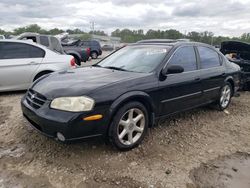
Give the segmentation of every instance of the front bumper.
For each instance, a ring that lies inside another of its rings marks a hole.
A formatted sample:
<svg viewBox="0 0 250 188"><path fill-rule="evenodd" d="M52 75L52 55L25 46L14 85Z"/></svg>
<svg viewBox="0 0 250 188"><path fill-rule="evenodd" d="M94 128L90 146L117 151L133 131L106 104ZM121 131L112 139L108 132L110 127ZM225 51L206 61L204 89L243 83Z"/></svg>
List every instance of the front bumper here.
<svg viewBox="0 0 250 188"><path fill-rule="evenodd" d="M108 127L109 122L106 114L109 110L102 108L97 108L94 112L82 113L75 113L56 110L50 108L49 106L50 102L46 102L41 108L37 109L32 108L27 102L24 96L21 102L22 111L24 116L28 121L31 125L34 128L42 134L52 138L56 138L57 132L61 133L65 137L65 141L77 140L80 139L99 136L106 135ZM83 118L91 115L98 114L96 113L104 115L101 120L91 121L84 121Z"/></svg>

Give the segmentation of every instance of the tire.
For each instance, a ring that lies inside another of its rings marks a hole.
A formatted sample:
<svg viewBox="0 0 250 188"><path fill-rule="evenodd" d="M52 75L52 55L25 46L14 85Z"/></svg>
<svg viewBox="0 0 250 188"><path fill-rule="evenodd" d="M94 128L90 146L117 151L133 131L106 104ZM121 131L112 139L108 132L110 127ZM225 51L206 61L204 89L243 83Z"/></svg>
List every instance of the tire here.
<svg viewBox="0 0 250 188"><path fill-rule="evenodd" d="M229 82L226 82L224 86L221 88L220 92L220 96L217 102L217 104L218 110L222 111L226 109L229 105L230 104L233 93L233 89L232 86Z"/></svg>
<svg viewBox="0 0 250 188"><path fill-rule="evenodd" d="M98 56L97 52L91 52L91 58L93 59L97 59L98 57Z"/></svg>
<svg viewBox="0 0 250 188"><path fill-rule="evenodd" d="M121 107L115 115L112 122L111 123L109 131L109 140L112 144L114 146L119 150L124 151L132 149L138 146L142 141L147 133L149 121L148 112L144 105L138 102L130 102Z"/></svg>
<svg viewBox="0 0 250 188"><path fill-rule="evenodd" d="M79 58L74 56L75 62L78 66L81 66L81 62Z"/></svg>

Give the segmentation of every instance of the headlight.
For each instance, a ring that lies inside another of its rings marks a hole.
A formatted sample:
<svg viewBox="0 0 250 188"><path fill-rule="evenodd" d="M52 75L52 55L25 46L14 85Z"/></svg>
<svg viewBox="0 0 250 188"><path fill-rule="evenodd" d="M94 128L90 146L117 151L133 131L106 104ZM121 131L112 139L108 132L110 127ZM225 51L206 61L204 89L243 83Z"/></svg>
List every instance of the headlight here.
<svg viewBox="0 0 250 188"><path fill-rule="evenodd" d="M65 97L55 98L51 103L50 107L54 109L64 110L65 111L76 112L89 111L93 109L95 103L93 99L83 96L79 97Z"/></svg>

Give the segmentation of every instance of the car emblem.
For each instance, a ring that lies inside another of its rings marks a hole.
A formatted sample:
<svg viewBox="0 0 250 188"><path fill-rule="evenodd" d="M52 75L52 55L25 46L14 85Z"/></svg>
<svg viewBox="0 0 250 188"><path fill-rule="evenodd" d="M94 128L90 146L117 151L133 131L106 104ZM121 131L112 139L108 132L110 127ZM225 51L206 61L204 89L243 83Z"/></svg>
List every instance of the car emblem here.
<svg viewBox="0 0 250 188"><path fill-rule="evenodd" d="M34 94L33 94L31 95L31 99L33 99L37 96Z"/></svg>

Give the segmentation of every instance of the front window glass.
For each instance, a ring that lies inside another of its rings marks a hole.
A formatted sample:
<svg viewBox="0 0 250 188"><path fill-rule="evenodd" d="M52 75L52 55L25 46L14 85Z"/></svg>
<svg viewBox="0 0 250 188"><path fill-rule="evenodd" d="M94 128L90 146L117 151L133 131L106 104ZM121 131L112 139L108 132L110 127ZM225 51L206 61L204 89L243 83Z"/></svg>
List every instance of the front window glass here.
<svg viewBox="0 0 250 188"><path fill-rule="evenodd" d="M172 58L171 59L168 65L169 66L174 65L178 65L184 68L184 72L192 71L197 70L196 56L195 54L194 47L190 46L186 46L188 47L182 47L176 51Z"/></svg>
<svg viewBox="0 0 250 188"><path fill-rule="evenodd" d="M98 66L110 68L117 68L122 70L127 71L139 72L148 73L154 70L163 60L166 56L169 51L172 47L170 46L153 46L147 45L149 46L128 46L121 49L116 52L99 63Z"/></svg>

